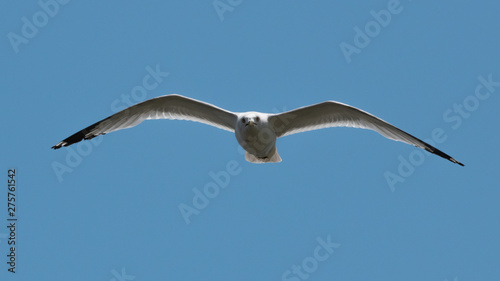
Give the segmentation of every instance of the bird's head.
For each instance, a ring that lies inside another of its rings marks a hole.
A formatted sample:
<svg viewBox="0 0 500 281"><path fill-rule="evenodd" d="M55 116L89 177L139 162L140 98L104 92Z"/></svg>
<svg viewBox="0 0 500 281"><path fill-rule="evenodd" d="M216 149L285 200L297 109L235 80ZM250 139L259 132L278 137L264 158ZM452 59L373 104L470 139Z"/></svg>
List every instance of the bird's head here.
<svg viewBox="0 0 500 281"><path fill-rule="evenodd" d="M239 121L241 125L242 125L247 128L255 127L259 127L262 121L260 116L258 114L251 112L253 113L248 113L241 116Z"/></svg>

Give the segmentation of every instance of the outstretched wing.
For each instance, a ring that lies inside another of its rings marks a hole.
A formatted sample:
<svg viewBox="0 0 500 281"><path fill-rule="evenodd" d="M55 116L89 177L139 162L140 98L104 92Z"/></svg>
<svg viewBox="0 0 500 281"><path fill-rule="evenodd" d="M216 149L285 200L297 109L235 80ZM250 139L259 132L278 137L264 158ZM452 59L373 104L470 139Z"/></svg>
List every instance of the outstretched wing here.
<svg viewBox="0 0 500 281"><path fill-rule="evenodd" d="M147 119L172 119L196 121L229 131L234 132L237 119L237 115L233 113L210 104L199 101L178 95L166 95L144 101L119 112L104 119L76 133L60 142L51 148L56 149L64 146L68 146L79 141L94 138L94 137L118 130L129 128L137 125Z"/></svg>
<svg viewBox="0 0 500 281"><path fill-rule="evenodd" d="M304 107L279 114L275 114L269 117L269 122L274 128L278 137L281 137L296 133L331 127L350 127L368 129L373 130L390 139L407 143L426 150L430 152L462 166L464 165L443 152L419 139L405 132L375 116L357 108L337 102L332 101L328 101L318 104Z"/></svg>

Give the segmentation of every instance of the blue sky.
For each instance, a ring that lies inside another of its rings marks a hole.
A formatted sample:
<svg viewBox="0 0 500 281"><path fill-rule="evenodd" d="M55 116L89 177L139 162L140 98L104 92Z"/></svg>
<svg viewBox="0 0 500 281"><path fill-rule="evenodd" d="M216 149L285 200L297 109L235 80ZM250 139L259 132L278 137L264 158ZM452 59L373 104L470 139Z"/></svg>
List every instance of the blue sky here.
<svg viewBox="0 0 500 281"><path fill-rule="evenodd" d="M500 280L500 228L499 179L498 118L500 70L498 1L315 1L114 1L41 1L3 1L0 5L2 26L0 81L2 126L1 172L4 178L0 195L0 280L329 280ZM187 121L147 121L139 126L55 151L49 148L79 130L114 113L120 107L154 97L174 93L202 100L232 111L278 112L333 99L366 110L418 137L434 141L437 147L467 165L462 167L399 142L394 142L366 129L335 128L294 135L277 140L283 163L258 165L245 162L233 133ZM16 274L8 273L7 172L11 168L16 168ZM178 206L188 206L196 210L185 219ZM219 189L204 198L207 186ZM144 80L154 83L145 90Z"/></svg>

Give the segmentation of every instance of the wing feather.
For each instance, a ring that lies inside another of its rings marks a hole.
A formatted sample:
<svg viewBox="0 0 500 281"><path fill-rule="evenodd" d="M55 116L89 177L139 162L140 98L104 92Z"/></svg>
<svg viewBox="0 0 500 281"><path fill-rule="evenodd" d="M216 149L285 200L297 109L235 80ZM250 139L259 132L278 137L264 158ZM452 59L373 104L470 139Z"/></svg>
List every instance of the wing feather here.
<svg viewBox="0 0 500 281"><path fill-rule="evenodd" d="M135 126L148 119L171 119L195 121L210 125L229 131L234 132L237 119L237 115L233 113L210 104L178 95L166 95L144 101L121 111L102 120L70 136L52 147L54 149L70 145L77 142L115 131L128 128Z"/></svg>
<svg viewBox="0 0 500 281"><path fill-rule="evenodd" d="M350 127L368 129L373 130L390 139L407 143L426 150L462 166L463 164L441 151L427 143L409 134L381 119L369 113L357 108L341 103L333 101L328 101L318 104L304 107L278 114L271 115L268 120L275 130L277 136L281 137L297 133L324 128L335 127Z"/></svg>

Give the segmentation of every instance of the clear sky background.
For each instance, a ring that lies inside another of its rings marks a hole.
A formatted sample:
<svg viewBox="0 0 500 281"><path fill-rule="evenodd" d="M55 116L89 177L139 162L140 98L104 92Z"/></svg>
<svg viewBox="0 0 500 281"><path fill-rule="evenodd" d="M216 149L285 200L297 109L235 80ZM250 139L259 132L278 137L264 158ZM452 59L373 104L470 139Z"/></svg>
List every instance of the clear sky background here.
<svg viewBox="0 0 500 281"><path fill-rule="evenodd" d="M0 113L2 117L0 208L0 280L295 280L407 280L446 281L500 280L499 132L500 80L499 1L482 1L261 1L70 1L66 2L1 1ZM112 133L101 138L54 151L50 147L79 130L114 113L118 108L154 97L175 93L202 100L232 111L279 112L332 99L361 108L422 139L433 139L437 147L467 165L462 167L408 145L387 139L369 130L334 128L289 136L277 141L283 163L259 165L246 163L233 134L202 124L183 121L148 121L135 128ZM16 274L8 273L7 169L17 170L16 213ZM199 194L206 186L220 189L205 200ZM190 207L194 213L183 217L178 206Z"/></svg>

